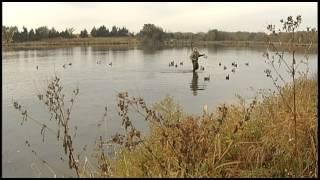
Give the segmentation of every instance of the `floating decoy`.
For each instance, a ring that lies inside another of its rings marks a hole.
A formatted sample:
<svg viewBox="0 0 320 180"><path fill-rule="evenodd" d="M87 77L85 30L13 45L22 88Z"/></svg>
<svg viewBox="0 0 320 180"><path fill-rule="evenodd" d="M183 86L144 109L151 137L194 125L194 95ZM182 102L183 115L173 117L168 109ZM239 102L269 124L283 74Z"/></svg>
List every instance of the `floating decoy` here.
<svg viewBox="0 0 320 180"><path fill-rule="evenodd" d="M177 68L178 66L176 63L175 67Z"/></svg>
<svg viewBox="0 0 320 180"><path fill-rule="evenodd" d="M245 63L246 66L250 66L249 65L248 61L247 63Z"/></svg>
<svg viewBox="0 0 320 180"><path fill-rule="evenodd" d="M73 65L71 64L73 63L69 63L69 66Z"/></svg>
<svg viewBox="0 0 320 180"><path fill-rule="evenodd" d="M232 62L232 66L237 67L237 64L234 62Z"/></svg>
<svg viewBox="0 0 320 180"><path fill-rule="evenodd" d="M224 70L228 69L226 68L228 67L224 66Z"/></svg>
<svg viewBox="0 0 320 180"><path fill-rule="evenodd" d="M221 62L219 62L219 66L221 66Z"/></svg>
<svg viewBox="0 0 320 180"><path fill-rule="evenodd" d="M65 68L66 66L66 64L65 64L61 67Z"/></svg>
<svg viewBox="0 0 320 180"><path fill-rule="evenodd" d="M180 65L183 65L183 62L180 62Z"/></svg>
<svg viewBox="0 0 320 180"><path fill-rule="evenodd" d="M232 72L235 72L235 69L233 67Z"/></svg>
<svg viewBox="0 0 320 180"><path fill-rule="evenodd" d="M226 77L226 80L229 80L229 73Z"/></svg>
<svg viewBox="0 0 320 180"><path fill-rule="evenodd" d="M208 77L204 77L204 81L209 81L210 79L210 74Z"/></svg>

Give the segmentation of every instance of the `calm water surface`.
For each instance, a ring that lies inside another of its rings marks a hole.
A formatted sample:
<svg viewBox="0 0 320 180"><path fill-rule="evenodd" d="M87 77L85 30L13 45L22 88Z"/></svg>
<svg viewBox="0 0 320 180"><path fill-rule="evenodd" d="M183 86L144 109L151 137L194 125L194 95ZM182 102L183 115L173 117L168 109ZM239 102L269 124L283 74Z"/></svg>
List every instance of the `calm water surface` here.
<svg viewBox="0 0 320 180"><path fill-rule="evenodd" d="M53 169L58 177L67 177L75 174L67 170L67 163L62 162L61 157L66 160L63 150L58 144L57 139L48 132L44 143L40 134L40 128L30 120L21 125L21 118L17 111L13 109L13 99L18 101L28 109L28 113L33 117L50 125L55 124L49 121L50 117L45 107L37 98L37 93L43 93L49 79L55 74L61 77L66 95L70 95L73 89L79 86L80 92L73 109L71 129L77 128L74 144L81 149L86 145L88 159L93 163L94 157L90 155L94 152L94 140L100 135L107 137L121 130L121 122L117 114L117 93L127 91L130 95L143 97L150 105L163 99L167 95L173 96L175 101L181 105L184 110L197 115L201 114L203 106L207 104L209 110L213 110L218 104L237 102L236 93L247 99L252 98L260 88L273 88L272 82L263 74L266 68L265 59L262 55L264 50L244 48L208 47L199 49L199 51L208 54L208 59L200 58L199 62L200 66L204 66L206 70L196 73L191 72L192 67L189 57L191 48L176 48L157 50L129 49L112 49L100 47L76 47L46 50L13 51L3 52L2 61L3 70L2 135L3 144L2 149L2 168L4 177L53 177L52 173L40 162L45 159ZM310 72L317 72L317 54L312 54L309 60ZM101 122L106 104L108 108L108 117L101 127L96 126ZM147 131L147 125L141 120L136 120L136 127ZM37 158L25 144L26 139L30 142L32 147L37 153ZM177 68L167 66L172 59L179 64ZM233 74L231 64L233 62L237 62L238 66ZM206 76L210 76L210 81L203 81ZM302 54L297 54L298 59L304 58ZM73 64L64 68L62 66L69 63ZM228 73L231 80L225 80ZM218 66L220 61L223 66ZM227 69L222 69L225 64ZM183 67L179 63L183 61ZM108 65L112 61L112 66ZM244 65L248 62L249 66Z"/></svg>

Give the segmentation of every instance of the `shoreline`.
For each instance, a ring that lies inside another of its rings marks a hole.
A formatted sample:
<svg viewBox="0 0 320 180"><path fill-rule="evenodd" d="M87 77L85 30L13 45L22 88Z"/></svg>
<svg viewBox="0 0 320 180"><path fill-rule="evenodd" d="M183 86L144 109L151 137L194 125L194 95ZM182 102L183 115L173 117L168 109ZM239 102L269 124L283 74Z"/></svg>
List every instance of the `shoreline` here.
<svg viewBox="0 0 320 180"><path fill-rule="evenodd" d="M38 41L32 41L8 44L2 43L2 51L32 50L64 48L77 47L100 46L114 48L133 48L144 47L137 38L131 37L114 37L110 38L85 38L63 39L57 39ZM192 46L199 46L199 47L215 45L218 46L241 47L267 47L266 43L262 41L195 41L197 42L192 42ZM191 40L170 40L164 42L160 47L170 48L173 47L191 47ZM311 52L317 52L318 48L318 44L316 43L312 45ZM299 47L305 47L307 44L298 44L298 51L300 48ZM280 47L279 42L275 45ZM287 43L282 43L286 46Z"/></svg>

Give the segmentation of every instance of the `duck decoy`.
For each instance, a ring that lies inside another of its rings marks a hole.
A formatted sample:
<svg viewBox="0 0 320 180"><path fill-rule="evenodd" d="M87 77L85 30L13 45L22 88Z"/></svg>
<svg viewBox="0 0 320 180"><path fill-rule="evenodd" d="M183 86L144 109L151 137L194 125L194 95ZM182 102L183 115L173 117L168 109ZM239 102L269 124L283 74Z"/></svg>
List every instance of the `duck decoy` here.
<svg viewBox="0 0 320 180"><path fill-rule="evenodd" d="M177 68L178 66L176 63L175 67Z"/></svg>
<svg viewBox="0 0 320 180"><path fill-rule="evenodd" d="M73 65L71 64L73 63L69 63L69 66Z"/></svg>
<svg viewBox="0 0 320 180"><path fill-rule="evenodd" d="M109 66L112 66L112 62L111 63L110 61Z"/></svg>
<svg viewBox="0 0 320 180"><path fill-rule="evenodd" d="M201 65L200 70L204 71L206 69L202 66Z"/></svg>
<svg viewBox="0 0 320 180"><path fill-rule="evenodd" d="M233 67L232 72L235 72L235 69Z"/></svg>
<svg viewBox="0 0 320 180"><path fill-rule="evenodd" d="M209 81L210 79L210 74L208 77L204 77L204 81Z"/></svg>
<svg viewBox="0 0 320 180"><path fill-rule="evenodd" d="M250 66L249 65L248 61L247 63L245 63L246 66Z"/></svg>
<svg viewBox="0 0 320 180"><path fill-rule="evenodd" d="M183 65L183 62L180 62L180 65Z"/></svg>
<svg viewBox="0 0 320 180"><path fill-rule="evenodd" d="M221 66L221 62L219 62L219 66Z"/></svg>
<svg viewBox="0 0 320 180"><path fill-rule="evenodd" d="M36 67L37 71L38 69L38 64Z"/></svg>
<svg viewBox="0 0 320 180"><path fill-rule="evenodd" d="M229 80L229 73L226 77L226 80Z"/></svg>
<svg viewBox="0 0 320 180"><path fill-rule="evenodd" d="M65 68L66 66L66 64L65 64L61 67Z"/></svg>
<svg viewBox="0 0 320 180"><path fill-rule="evenodd" d="M226 68L228 67L224 66L224 70L228 69Z"/></svg>

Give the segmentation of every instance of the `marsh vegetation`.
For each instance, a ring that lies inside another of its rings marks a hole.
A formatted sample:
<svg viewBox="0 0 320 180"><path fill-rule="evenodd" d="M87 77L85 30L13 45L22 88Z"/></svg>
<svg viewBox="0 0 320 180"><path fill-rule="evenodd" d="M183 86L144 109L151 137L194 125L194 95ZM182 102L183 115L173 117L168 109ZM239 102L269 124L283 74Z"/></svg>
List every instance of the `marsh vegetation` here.
<svg viewBox="0 0 320 180"><path fill-rule="evenodd" d="M141 97L133 96L126 91L117 93L117 111L122 126L122 130L109 137L99 136L94 142L96 148L94 160L90 160L89 155L75 145L74 139L77 129L71 128L71 124L77 122L72 118L74 105L78 103L86 103L77 100L82 90L75 86L71 94L65 91L63 79L56 75L48 81L47 87L37 95L38 99L47 109L50 115L51 126L47 125L47 120L39 120L34 117L32 111L16 100L13 101L14 108L21 114L23 123L29 123L33 122L38 125L41 137L45 142L47 136L54 136L66 158L65 162L74 173L69 176L80 177L318 177L318 164L317 93L318 87L317 74L310 74L309 67L309 54L315 44L312 37L316 31L311 31L303 47L304 57L298 60L296 54L298 50L297 43L299 39L296 33L302 21L301 16L294 17L290 16L284 20L280 20L282 26L278 29L290 35L286 46L281 46L281 32L276 32L277 28L273 25L269 25L268 29L271 33L266 40L266 50L263 54L266 64L265 75L272 83L274 89L265 89L258 91L254 97L249 99L239 96L237 103L225 103L212 110L205 107L199 116L186 111L175 101L174 97L168 96L161 101L150 105ZM146 132L139 128L137 120L144 121L150 129ZM110 117L108 105L104 107L102 122ZM56 176L55 170L48 161L42 160L43 164ZM33 146L26 140L27 147L37 156ZM276 40L282 48L274 44Z"/></svg>

